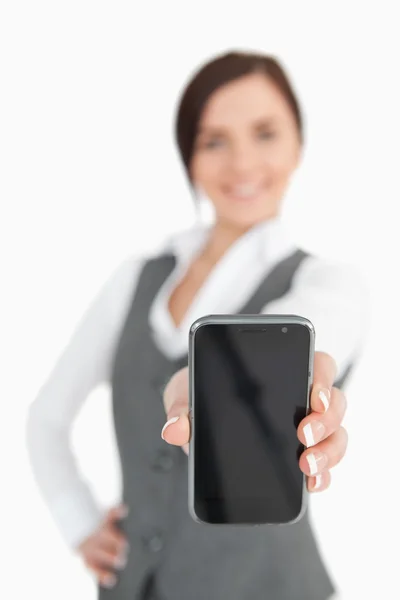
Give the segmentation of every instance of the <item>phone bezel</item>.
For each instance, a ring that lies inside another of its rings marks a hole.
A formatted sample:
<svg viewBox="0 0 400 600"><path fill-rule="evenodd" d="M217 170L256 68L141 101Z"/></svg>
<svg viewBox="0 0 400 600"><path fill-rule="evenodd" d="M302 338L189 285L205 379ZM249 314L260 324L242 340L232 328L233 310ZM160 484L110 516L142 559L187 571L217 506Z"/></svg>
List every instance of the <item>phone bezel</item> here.
<svg viewBox="0 0 400 600"><path fill-rule="evenodd" d="M275 325L289 326L294 325L301 325L307 328L310 334L310 345L308 367L308 387L306 411L308 415L310 408L310 397L314 373L315 335L315 328L309 319L296 315L251 315L240 314L236 315L207 315L197 319L191 326L189 333L188 367L189 377L189 414L191 433L189 444L188 469L188 507L191 518L197 523L217 527L228 527L233 525L228 523L215 524L200 519L195 510L194 469L195 437L194 408L195 398L194 383L195 337L198 330L205 325L222 324L242 326L251 325L258 325L262 326ZM298 515L292 520L285 522L273 522L274 525L284 526L296 523L303 517L308 507L308 494L306 477L303 473L302 499L301 508ZM255 526L271 524L267 522L263 523L255 523L233 524L237 526Z"/></svg>

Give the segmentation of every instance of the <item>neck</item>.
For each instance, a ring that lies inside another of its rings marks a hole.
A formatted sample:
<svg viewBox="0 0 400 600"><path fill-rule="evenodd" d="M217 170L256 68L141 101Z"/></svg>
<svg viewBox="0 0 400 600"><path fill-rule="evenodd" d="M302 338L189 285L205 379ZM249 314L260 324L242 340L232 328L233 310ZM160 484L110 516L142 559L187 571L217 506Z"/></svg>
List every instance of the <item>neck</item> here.
<svg viewBox="0 0 400 600"><path fill-rule="evenodd" d="M217 221L213 228L206 246L203 252L203 258L214 265L236 241L249 230L253 226L244 227L240 228L228 223L221 221Z"/></svg>

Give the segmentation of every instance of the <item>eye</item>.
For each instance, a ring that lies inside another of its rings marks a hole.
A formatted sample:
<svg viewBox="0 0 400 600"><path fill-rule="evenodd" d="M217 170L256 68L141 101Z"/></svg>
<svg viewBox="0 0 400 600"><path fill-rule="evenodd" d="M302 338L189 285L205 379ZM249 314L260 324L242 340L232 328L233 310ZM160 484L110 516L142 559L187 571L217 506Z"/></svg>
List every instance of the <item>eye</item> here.
<svg viewBox="0 0 400 600"><path fill-rule="evenodd" d="M270 140L274 138L276 134L275 133L274 131L268 130L260 130L257 134L258 139L263 140Z"/></svg>
<svg viewBox="0 0 400 600"><path fill-rule="evenodd" d="M211 150L219 148L223 146L224 142L224 140L220 137L215 137L207 140L202 144L203 148Z"/></svg>

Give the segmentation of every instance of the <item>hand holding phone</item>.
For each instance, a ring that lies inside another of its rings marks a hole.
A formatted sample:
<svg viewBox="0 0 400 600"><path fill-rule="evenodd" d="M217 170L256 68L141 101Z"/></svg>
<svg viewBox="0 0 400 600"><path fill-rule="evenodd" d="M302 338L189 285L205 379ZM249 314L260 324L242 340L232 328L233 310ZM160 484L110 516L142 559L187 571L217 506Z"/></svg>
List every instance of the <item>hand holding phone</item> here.
<svg viewBox="0 0 400 600"><path fill-rule="evenodd" d="M347 435L341 424L347 404L342 393L333 386L337 372L334 360L324 353L316 353L313 378L313 329L300 318L262 316L262 322L253 323L261 317L240 316L201 318L192 329L190 345L190 383L187 369L178 372L166 387L164 401L168 420L163 432L165 441L185 448L190 438L189 469L189 505L192 516L199 522L225 524L290 523L301 517L305 503L305 475L309 476L307 482L310 491L327 489L330 482L329 469L340 461L346 451ZM191 396L191 419L187 418L188 410L188 382ZM286 398L285 402L279 401L279 410L273 410L274 398ZM227 330L228 326L244 328L248 331ZM290 369L286 364L291 351L293 355ZM268 331L250 331L254 327ZM312 385L311 406L308 401ZM196 338L200 332L207 335Z"/></svg>

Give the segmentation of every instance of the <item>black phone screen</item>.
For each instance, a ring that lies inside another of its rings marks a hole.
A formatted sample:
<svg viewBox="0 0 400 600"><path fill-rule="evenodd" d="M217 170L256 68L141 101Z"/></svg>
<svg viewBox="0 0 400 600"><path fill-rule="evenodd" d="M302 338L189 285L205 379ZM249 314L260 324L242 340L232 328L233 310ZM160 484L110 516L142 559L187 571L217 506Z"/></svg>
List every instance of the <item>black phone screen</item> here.
<svg viewBox="0 0 400 600"><path fill-rule="evenodd" d="M193 486L194 492L193 507L197 517L206 523L241 523L245 524L286 523L296 519L301 513L304 489L304 477L299 467L299 457L304 448L297 438L297 427L307 413L309 388L309 368L311 335L308 327L300 324L239 325L214 323L201 325L194 334L193 387Z"/></svg>

